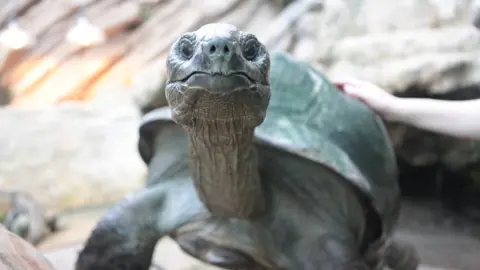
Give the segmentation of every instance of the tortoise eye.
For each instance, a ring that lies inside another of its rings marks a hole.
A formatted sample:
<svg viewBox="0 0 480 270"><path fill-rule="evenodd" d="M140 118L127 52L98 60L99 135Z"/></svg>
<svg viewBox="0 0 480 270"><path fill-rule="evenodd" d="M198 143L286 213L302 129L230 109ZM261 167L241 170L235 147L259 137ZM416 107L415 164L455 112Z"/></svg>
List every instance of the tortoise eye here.
<svg viewBox="0 0 480 270"><path fill-rule="evenodd" d="M243 47L243 54L246 59L251 61L255 59L258 53L259 49L259 44L257 40L253 38L250 38L250 39L246 41Z"/></svg>
<svg viewBox="0 0 480 270"><path fill-rule="evenodd" d="M194 43L191 37L189 36L185 36L180 40L179 45L178 47L181 54L184 58L188 60L189 59L193 56L194 50Z"/></svg>

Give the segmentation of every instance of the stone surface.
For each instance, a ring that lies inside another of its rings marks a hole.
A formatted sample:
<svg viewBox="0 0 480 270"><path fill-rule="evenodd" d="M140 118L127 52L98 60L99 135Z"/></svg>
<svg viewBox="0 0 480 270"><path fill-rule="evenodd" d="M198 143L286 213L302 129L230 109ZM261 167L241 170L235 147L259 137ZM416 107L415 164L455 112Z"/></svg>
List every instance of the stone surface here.
<svg viewBox="0 0 480 270"><path fill-rule="evenodd" d="M398 93L413 87L424 89L430 94L443 94L464 87L480 83L480 51L479 47L480 41L480 32L470 25L431 29L407 30L403 31L347 37L338 42L332 50L330 55L332 63L327 70L331 77L339 76L346 73L375 83L389 91Z"/></svg>
<svg viewBox="0 0 480 270"><path fill-rule="evenodd" d="M375 35L382 34L386 35L401 31L429 29L438 29L455 25L466 25L470 23L470 11L471 0L454 0L450 1L438 0L434 0L416 1L412 0L390 2L392 1L372 0L324 0L325 6L324 13L317 29L318 37L317 47L318 57L321 60L329 59L335 63L336 57L330 57L330 51L337 46L337 42L342 40L347 37L360 37L373 34ZM420 42L430 42L419 35L418 35ZM395 46L394 39L390 44ZM448 43L453 42L450 39Z"/></svg>
<svg viewBox="0 0 480 270"><path fill-rule="evenodd" d="M137 152L137 131L139 120L137 112L126 107L111 107L107 110L84 104L67 103L62 105L45 108L27 108L5 107L0 109L0 160L0 189L21 190L29 193L41 203L51 210L88 204L115 201L143 185L146 169Z"/></svg>

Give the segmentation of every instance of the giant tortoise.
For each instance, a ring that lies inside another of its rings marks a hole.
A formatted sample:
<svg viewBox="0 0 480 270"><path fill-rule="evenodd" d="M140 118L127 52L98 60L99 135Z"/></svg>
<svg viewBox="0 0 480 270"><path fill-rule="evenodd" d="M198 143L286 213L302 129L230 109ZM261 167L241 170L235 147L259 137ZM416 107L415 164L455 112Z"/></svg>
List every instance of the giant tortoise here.
<svg viewBox="0 0 480 270"><path fill-rule="evenodd" d="M152 110L144 116L140 129L139 152L149 169L147 187L118 203L99 221L79 255L76 265L77 270L121 269L149 269L157 240L165 236L173 237L184 251L205 262L228 269L266 269L311 270L380 269L387 267L400 270L417 269L418 261L414 247L392 239L400 209L395 155L383 124L372 111L361 103L341 93L318 71L306 64L296 61L286 53L268 53L266 48L254 35L242 32L230 24L210 24L183 35L173 44L167 62L168 80L165 93L170 106Z"/></svg>

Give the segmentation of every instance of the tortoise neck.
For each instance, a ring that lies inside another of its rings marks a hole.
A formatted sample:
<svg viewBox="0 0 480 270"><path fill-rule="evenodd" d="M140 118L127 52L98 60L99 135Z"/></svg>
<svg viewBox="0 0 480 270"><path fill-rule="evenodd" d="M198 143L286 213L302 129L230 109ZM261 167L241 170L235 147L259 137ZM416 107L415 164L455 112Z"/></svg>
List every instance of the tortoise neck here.
<svg viewBox="0 0 480 270"><path fill-rule="evenodd" d="M189 152L190 164L196 188L200 198L210 212L217 216L232 217L244 219L254 219L264 212L266 204L259 175L255 146L253 144L254 128L244 128L235 121L205 121L200 124L197 120L195 128L187 128L189 135Z"/></svg>

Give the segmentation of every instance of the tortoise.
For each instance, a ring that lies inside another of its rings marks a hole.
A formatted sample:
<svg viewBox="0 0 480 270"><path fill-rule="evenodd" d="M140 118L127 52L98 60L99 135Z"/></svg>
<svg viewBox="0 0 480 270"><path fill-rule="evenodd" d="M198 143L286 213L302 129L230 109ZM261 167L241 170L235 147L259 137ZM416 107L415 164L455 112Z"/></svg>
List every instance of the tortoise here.
<svg viewBox="0 0 480 270"><path fill-rule="evenodd" d="M156 242L164 236L172 237L185 252L207 263L227 269L271 269L308 270L382 269L387 266L393 269L404 270L416 269L419 263L415 248L393 237L400 209L400 196L395 155L382 121L362 103L341 93L324 75L309 64L297 61L285 52L268 53L267 48L254 35L243 32L229 24L208 24L195 31L185 33L172 46L167 61L167 82L165 93L169 106L153 109L144 115L139 130L138 148L141 157L148 166L147 184L145 188L119 202L102 217L90 235L76 262L76 270L117 269L149 269Z"/></svg>

